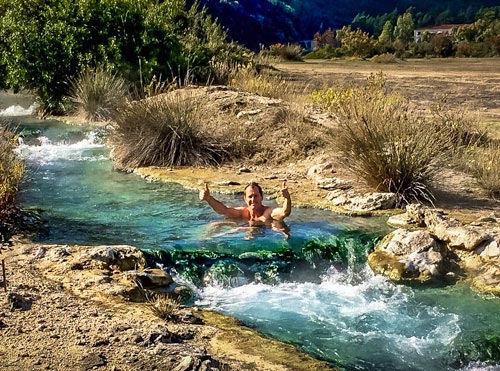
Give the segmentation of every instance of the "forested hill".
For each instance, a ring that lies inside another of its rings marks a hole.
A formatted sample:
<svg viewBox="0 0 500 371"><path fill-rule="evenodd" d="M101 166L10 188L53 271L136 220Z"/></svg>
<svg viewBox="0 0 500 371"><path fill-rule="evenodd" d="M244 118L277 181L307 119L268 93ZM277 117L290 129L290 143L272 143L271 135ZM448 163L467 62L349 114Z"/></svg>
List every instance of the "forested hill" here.
<svg viewBox="0 0 500 371"><path fill-rule="evenodd" d="M385 0L381 1L363 0L252 0L199 0L200 5L206 7L211 15L219 20L223 27L227 29L229 37L253 49L258 49L260 44L268 45L279 42L294 42L311 39L314 33L330 28L337 29L350 24L356 19L353 25L363 27L366 16L379 16L390 13L398 15L403 13L412 6L417 27L423 25L446 23L467 23L475 20L477 12L486 7L500 6L500 0L442 0L438 2L434 0ZM378 30L368 29L366 31L373 32Z"/></svg>

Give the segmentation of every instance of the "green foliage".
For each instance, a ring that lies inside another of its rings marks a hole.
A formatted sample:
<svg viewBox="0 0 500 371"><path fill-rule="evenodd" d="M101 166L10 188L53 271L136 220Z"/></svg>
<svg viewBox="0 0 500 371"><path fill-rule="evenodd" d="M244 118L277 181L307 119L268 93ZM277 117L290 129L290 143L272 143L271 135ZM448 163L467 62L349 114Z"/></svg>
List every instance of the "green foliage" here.
<svg viewBox="0 0 500 371"><path fill-rule="evenodd" d="M325 94L324 106L329 108L338 118L340 128L337 134L336 146L346 158L352 172L365 180L367 184L378 190L393 192L398 195L400 205L415 200L433 200L430 184L432 177L446 159L452 140L448 131L422 112L412 110L410 104L400 96L389 93L385 86L385 80L382 75L371 76L364 88L339 88L337 92L333 88ZM316 101L321 102L322 92L317 92Z"/></svg>
<svg viewBox="0 0 500 371"><path fill-rule="evenodd" d="M194 78L205 79L210 73L208 63L214 56L224 52L237 59L242 50L236 50L225 41L226 34L214 20L202 9L197 9L197 3L186 10L186 0L168 0L160 2L148 0L4 0L1 7L2 17L0 23L0 71L5 71L4 86L16 89L30 89L40 97L46 111L57 113L66 111L65 97L68 92L68 80L73 79L88 68L94 68L99 65L111 71L116 72L132 83L142 86L144 81L150 81L155 74L163 81L168 77L184 77L190 70Z"/></svg>
<svg viewBox="0 0 500 371"><path fill-rule="evenodd" d="M393 39L393 32L394 32L392 23L389 19L384 25L381 33L378 38L378 42L384 43L391 42Z"/></svg>
<svg viewBox="0 0 500 371"><path fill-rule="evenodd" d="M176 92L129 103L120 110L116 118L116 129L111 137L111 142L113 147L112 156L117 166L125 170L129 170L143 166L213 165L219 163L226 156L227 152L222 142L214 138L204 124L210 116L202 99L192 96L189 92L181 93Z"/></svg>
<svg viewBox="0 0 500 371"><path fill-rule="evenodd" d="M375 50L376 42L368 33L363 31L359 29L353 30L349 26L345 26L340 30L338 32L338 37L340 40L342 45L343 53L348 56L356 56L361 58L365 58L370 57L375 54Z"/></svg>
<svg viewBox="0 0 500 371"><path fill-rule="evenodd" d="M101 67L99 67L94 70L87 70L83 72L75 79L70 81L70 97L80 114L90 121L105 121L109 120L116 114L118 107L124 104L128 93L128 88L125 80L110 72Z"/></svg>
<svg viewBox="0 0 500 371"><path fill-rule="evenodd" d="M16 197L19 189L19 185L23 176L25 167L23 163L19 160L14 152L14 149L17 144L17 137L8 127L6 123L0 121L0 222L4 222L8 220L15 209Z"/></svg>
<svg viewBox="0 0 500 371"><path fill-rule="evenodd" d="M325 59L338 58L342 56L343 56L343 50L339 47L332 47L328 45L320 49L315 50L309 53L304 56L304 59Z"/></svg>
<svg viewBox="0 0 500 371"><path fill-rule="evenodd" d="M446 35L439 34L433 36L430 40L430 44L432 48L434 55L438 57L447 57L451 56L454 52L453 43L451 37Z"/></svg>
<svg viewBox="0 0 500 371"><path fill-rule="evenodd" d="M404 42L411 42L413 39L413 33L415 26L412 13L407 11L402 15L397 18L396 25L394 29L394 37Z"/></svg>

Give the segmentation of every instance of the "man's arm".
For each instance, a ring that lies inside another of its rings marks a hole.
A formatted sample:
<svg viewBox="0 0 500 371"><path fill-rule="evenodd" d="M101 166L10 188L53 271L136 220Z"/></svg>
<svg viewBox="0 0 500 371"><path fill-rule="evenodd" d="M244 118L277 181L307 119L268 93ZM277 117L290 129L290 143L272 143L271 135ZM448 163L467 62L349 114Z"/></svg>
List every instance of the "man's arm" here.
<svg viewBox="0 0 500 371"><path fill-rule="evenodd" d="M217 200L212 196L211 197L207 182L205 184L205 189L200 190L199 197L201 201L206 201L210 205L213 210L219 214L223 215L230 218L241 218L243 215L243 209L238 208L228 207L221 202Z"/></svg>
<svg viewBox="0 0 500 371"><path fill-rule="evenodd" d="M276 220L282 220L286 217L290 215L291 211L292 203L291 199L286 183L286 181L284 181L281 188L281 192L283 197L284 197L284 201L282 207L278 207L273 209L271 213L271 217Z"/></svg>

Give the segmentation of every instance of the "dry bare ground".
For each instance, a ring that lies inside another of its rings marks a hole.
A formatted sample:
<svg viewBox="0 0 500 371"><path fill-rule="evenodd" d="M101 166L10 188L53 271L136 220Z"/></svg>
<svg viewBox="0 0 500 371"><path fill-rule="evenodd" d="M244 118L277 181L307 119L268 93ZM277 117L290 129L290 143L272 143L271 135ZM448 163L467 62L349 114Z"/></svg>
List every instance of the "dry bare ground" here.
<svg viewBox="0 0 500 371"><path fill-rule="evenodd" d="M441 98L446 97L448 105L453 108L463 108L478 116L479 120L487 125L500 137L500 58L484 58L480 59L470 58L450 59L419 59L400 61L396 63L383 64L366 61L327 61L313 60L302 63L283 63L276 65L278 69L286 73L290 79L305 85L316 87L329 86L333 84L360 83L364 82L371 73L383 72L387 79L389 86L406 97L425 106L438 102Z"/></svg>

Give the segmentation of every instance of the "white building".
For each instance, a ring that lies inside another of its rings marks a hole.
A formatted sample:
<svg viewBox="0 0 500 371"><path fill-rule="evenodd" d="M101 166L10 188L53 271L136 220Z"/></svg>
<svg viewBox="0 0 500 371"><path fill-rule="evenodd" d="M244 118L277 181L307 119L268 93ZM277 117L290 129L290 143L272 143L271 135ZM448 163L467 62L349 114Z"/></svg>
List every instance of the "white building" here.
<svg viewBox="0 0 500 371"><path fill-rule="evenodd" d="M422 40L422 36L426 30L429 34L433 35L440 34L449 34L451 33L453 29L455 29L459 27L467 26L467 24L441 24L443 25L429 26L415 29L414 32L414 42L418 42Z"/></svg>

